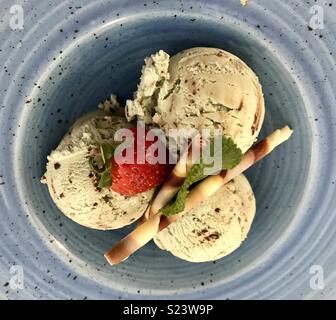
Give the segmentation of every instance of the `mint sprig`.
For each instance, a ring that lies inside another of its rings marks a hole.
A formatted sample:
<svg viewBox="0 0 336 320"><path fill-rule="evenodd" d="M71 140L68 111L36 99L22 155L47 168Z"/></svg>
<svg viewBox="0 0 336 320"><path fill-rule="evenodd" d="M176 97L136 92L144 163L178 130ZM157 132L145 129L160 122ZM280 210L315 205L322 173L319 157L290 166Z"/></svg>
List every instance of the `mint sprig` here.
<svg viewBox="0 0 336 320"><path fill-rule="evenodd" d="M106 144L102 144L100 147L100 151L102 158L103 161L105 165L109 164L111 159L112 159L113 154L116 147L115 145Z"/></svg>
<svg viewBox="0 0 336 320"><path fill-rule="evenodd" d="M215 161L211 161L210 155L213 158L215 147L214 138L212 137L209 142L208 148L210 148L208 156L201 153L200 159L200 163L193 164L185 180L176 196L174 201L160 210L165 216L171 216L179 213L183 211L185 207L185 203L191 187L196 183L202 180L206 177L205 170L206 168L210 169L213 165ZM222 170L227 170L231 169L240 163L242 156L242 152L236 145L231 138L227 138L223 136L222 139L221 169Z"/></svg>
<svg viewBox="0 0 336 320"><path fill-rule="evenodd" d="M119 143L115 143L113 144L104 144L100 145L99 149L99 153L89 158L89 163L91 168L95 173L98 179L97 188L101 189L106 187L110 187L112 185L111 168L112 159L115 150Z"/></svg>
<svg viewBox="0 0 336 320"><path fill-rule="evenodd" d="M195 183L199 181L200 181L206 177L204 174L204 169L205 167L203 163L199 164L195 164L192 166L188 175L176 196L175 201L172 203L166 206L160 210L164 215L169 216L176 214L183 211L185 207L185 202L189 192L190 187Z"/></svg>
<svg viewBox="0 0 336 320"><path fill-rule="evenodd" d="M105 187L108 187L112 185L111 168L112 167L108 167L100 176L99 182L97 186L97 187L101 189Z"/></svg>

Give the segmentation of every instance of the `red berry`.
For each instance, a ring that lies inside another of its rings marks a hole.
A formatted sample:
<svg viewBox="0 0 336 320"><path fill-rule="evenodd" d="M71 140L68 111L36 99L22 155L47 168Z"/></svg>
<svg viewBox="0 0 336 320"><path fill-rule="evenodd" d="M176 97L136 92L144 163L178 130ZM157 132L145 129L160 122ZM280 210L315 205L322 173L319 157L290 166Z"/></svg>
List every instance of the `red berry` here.
<svg viewBox="0 0 336 320"><path fill-rule="evenodd" d="M147 160L157 155L149 153L148 148L156 141L145 141L144 147L146 156L145 163L137 163L138 161L137 147L138 135L137 128L133 128L131 129L134 139L134 143L130 144L127 148L132 148L134 151L134 163L117 163L114 157L112 163L111 175L112 177L112 190L121 194L130 196L147 191L163 183L168 177L174 165L168 164L168 152L166 152L166 164L159 164L161 163L151 164ZM144 141L148 130L142 131L144 135L141 137Z"/></svg>

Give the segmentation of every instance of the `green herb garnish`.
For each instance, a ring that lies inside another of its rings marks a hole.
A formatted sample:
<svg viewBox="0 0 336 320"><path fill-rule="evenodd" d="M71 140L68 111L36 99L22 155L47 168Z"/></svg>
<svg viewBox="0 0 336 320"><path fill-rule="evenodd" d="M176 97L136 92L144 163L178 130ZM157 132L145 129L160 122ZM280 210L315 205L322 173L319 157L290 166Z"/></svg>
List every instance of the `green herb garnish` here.
<svg viewBox="0 0 336 320"><path fill-rule="evenodd" d="M105 187L108 187L112 185L111 168L112 167L108 167L100 176L100 179L98 184L97 187L101 189Z"/></svg>
<svg viewBox="0 0 336 320"><path fill-rule="evenodd" d="M190 171L181 188L177 194L174 202L166 206L160 210L164 215L169 216L176 214L183 211L185 206L185 202L189 192L190 187L195 183L205 178L204 171L204 164L195 164L191 167Z"/></svg>
<svg viewBox="0 0 336 320"><path fill-rule="evenodd" d="M105 165L109 164L110 160L111 160L114 153L114 151L116 147L115 145L106 144L102 144L100 147L100 150L101 156Z"/></svg>
<svg viewBox="0 0 336 320"><path fill-rule="evenodd" d="M115 150L119 143L113 144L104 144L100 145L99 150L97 153L89 158L89 163L92 171L97 175L98 181L97 187L100 189L111 186L112 185L111 168L111 164L113 155Z"/></svg>
<svg viewBox="0 0 336 320"><path fill-rule="evenodd" d="M200 159L200 163L193 164L184 182L176 196L174 201L160 210L164 215L169 216L177 214L183 211L185 207L186 199L190 191L190 187L194 184L202 180L207 176L205 173L205 169L211 169L214 163L209 156L213 157L215 148L214 139L215 138L211 138L208 145L209 150L208 155L202 153ZM227 170L231 169L237 165L241 160L242 156L242 152L236 145L231 138L222 137L221 170Z"/></svg>

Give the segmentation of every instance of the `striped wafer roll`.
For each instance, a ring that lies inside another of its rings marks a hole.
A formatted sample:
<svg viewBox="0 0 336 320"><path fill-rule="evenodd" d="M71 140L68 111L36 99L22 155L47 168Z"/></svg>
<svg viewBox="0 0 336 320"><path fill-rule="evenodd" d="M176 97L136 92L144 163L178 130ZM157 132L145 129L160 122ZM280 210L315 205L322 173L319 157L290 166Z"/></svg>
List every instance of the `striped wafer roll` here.
<svg viewBox="0 0 336 320"><path fill-rule="evenodd" d="M257 144L245 153L240 163L234 169L223 171L218 175L210 176L198 184L190 193L187 198L184 211L174 216L168 217L163 217L160 211L149 218L146 222L139 226L132 232L113 247L105 256L109 263L113 265L122 262L130 255L150 241L156 234L160 230L175 221L189 210L210 196L225 184L233 179L271 152L275 148L282 143L289 139L293 131L287 126L272 133L272 134Z"/></svg>
<svg viewBox="0 0 336 320"><path fill-rule="evenodd" d="M246 170L271 152L279 145L289 139L293 131L287 126L283 128L275 131L269 136L257 144L245 153L241 161L237 166L230 170L223 170L220 174L208 177L193 188L187 198L184 211L176 215L166 218L160 226L161 230L163 226L165 227L176 220L185 213L198 204L213 194L220 188Z"/></svg>
<svg viewBox="0 0 336 320"><path fill-rule="evenodd" d="M195 158L198 158L201 149L205 142L203 141L201 136L198 133L192 140L185 154L183 154L173 169L169 178L163 185L159 192L153 201L149 209L145 214L145 220L149 218L158 213L158 211L162 208L174 197L181 187L185 180Z"/></svg>

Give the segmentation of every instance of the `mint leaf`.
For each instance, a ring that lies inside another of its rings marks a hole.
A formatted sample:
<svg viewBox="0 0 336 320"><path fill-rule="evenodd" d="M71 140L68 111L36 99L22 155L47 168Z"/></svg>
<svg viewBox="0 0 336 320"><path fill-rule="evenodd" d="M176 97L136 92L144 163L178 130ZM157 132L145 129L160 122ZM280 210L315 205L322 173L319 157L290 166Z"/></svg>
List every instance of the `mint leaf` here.
<svg viewBox="0 0 336 320"><path fill-rule="evenodd" d="M97 187L101 189L102 188L111 186L112 182L111 172L110 171L110 167L109 167L101 174L99 182L97 186Z"/></svg>
<svg viewBox="0 0 336 320"><path fill-rule="evenodd" d="M176 197L175 201L171 204L166 206L160 210L164 215L169 216L176 214L184 210L185 206L185 202L189 192L189 188L195 183L205 178L204 171L204 167L205 167L203 163L199 163L201 164L195 164L191 167L190 171Z"/></svg>
<svg viewBox="0 0 336 320"><path fill-rule="evenodd" d="M222 170L228 170L233 168L238 165L241 161L243 155L242 152L237 146L231 138L227 138L223 137L222 140Z"/></svg>
<svg viewBox="0 0 336 320"><path fill-rule="evenodd" d="M206 175L210 175L217 174L219 171L231 169L240 163L242 157L242 153L240 149L236 145L232 139L222 136L212 136L209 142L202 153L200 162L204 164L204 168L208 169L205 171Z"/></svg>
<svg viewBox="0 0 336 320"><path fill-rule="evenodd" d="M98 182L97 187L101 189L102 188L111 186L112 182L111 172L111 168L112 158L114 154L116 148L121 142L116 142L112 144L104 144L100 145L98 153L97 153L89 158L89 162L91 169L96 175Z"/></svg>
<svg viewBox="0 0 336 320"><path fill-rule="evenodd" d="M164 215L169 216L174 215L183 211L185 207L186 199L190 191L190 187L194 184L200 181L206 177L204 172L205 168L211 168L213 163L210 157L213 157L215 148L214 142L214 138L211 138L209 142L208 148L210 148L208 156L201 154L200 163L198 164L194 164L176 196L175 201L160 210ZM240 163L242 156L242 152L236 145L231 138L221 137L222 141L221 170L226 170L231 169Z"/></svg>
<svg viewBox="0 0 336 320"><path fill-rule="evenodd" d="M103 161L105 165L109 165L109 163L111 160L114 153L115 147L115 146L108 144L103 144L100 146L100 150Z"/></svg>

